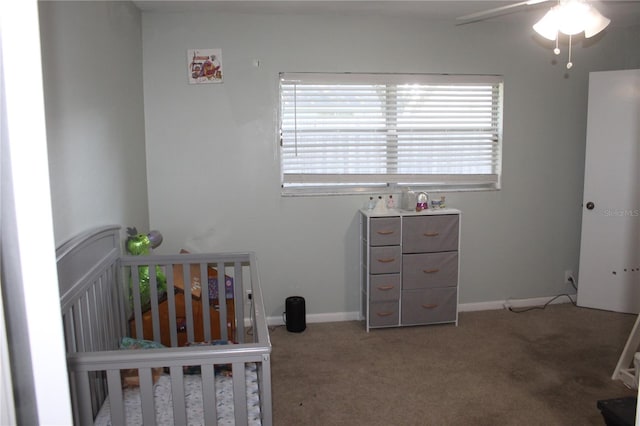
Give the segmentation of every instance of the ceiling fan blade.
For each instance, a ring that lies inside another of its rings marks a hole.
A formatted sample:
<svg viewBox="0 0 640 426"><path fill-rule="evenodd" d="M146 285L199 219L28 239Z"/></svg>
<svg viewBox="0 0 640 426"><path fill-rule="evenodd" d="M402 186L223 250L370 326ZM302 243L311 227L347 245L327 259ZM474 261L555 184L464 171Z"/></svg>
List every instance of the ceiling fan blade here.
<svg viewBox="0 0 640 426"><path fill-rule="evenodd" d="M456 18L457 20L464 21L476 21L486 17L515 8L532 5L545 2L550 0L527 0L529 1L524 1L494 8L474 13L466 15Z"/></svg>

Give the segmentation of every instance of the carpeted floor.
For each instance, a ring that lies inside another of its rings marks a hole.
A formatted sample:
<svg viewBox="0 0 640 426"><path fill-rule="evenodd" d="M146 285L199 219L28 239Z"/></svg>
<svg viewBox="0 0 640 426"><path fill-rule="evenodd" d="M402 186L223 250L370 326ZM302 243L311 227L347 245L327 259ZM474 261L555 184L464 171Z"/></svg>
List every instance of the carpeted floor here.
<svg viewBox="0 0 640 426"><path fill-rule="evenodd" d="M503 310L460 313L458 326L450 325L425 326L373 330L367 333L362 322L309 324L303 333L290 333L283 326L272 329L273 412L275 426L325 425L604 425L604 420L596 405L598 400L636 395L620 382L610 379L636 316L575 307L568 303L518 314Z"/></svg>

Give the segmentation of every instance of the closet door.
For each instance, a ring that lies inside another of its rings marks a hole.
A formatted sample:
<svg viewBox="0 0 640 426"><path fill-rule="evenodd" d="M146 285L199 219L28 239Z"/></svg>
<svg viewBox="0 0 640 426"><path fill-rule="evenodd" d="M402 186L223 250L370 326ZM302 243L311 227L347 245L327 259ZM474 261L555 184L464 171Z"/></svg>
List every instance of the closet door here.
<svg viewBox="0 0 640 426"><path fill-rule="evenodd" d="M640 70L590 72L587 134L580 262L578 285L578 305L619 312L636 313L640 310Z"/></svg>

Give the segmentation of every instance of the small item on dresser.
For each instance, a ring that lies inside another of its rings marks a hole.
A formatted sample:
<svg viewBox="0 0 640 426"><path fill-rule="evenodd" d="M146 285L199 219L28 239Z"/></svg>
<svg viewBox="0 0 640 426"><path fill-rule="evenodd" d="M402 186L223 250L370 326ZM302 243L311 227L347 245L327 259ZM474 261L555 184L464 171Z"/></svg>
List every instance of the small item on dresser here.
<svg viewBox="0 0 640 426"><path fill-rule="evenodd" d="M378 196L378 200L377 200L375 208L373 210L374 213L379 214L383 214L388 212L388 209L385 200L381 197L383 196Z"/></svg>
<svg viewBox="0 0 640 426"><path fill-rule="evenodd" d="M395 200L393 199L393 195L389 195L389 197L387 201L387 208L392 209L396 208L395 207Z"/></svg>
<svg viewBox="0 0 640 426"><path fill-rule="evenodd" d="M376 204L376 202L372 196L370 196L367 205L367 209L372 210L375 208Z"/></svg>
<svg viewBox="0 0 640 426"><path fill-rule="evenodd" d="M445 196L441 196L440 199L441 200L432 200L431 203L431 207L434 209L441 209L445 208Z"/></svg>
<svg viewBox="0 0 640 426"><path fill-rule="evenodd" d="M403 210L407 210L407 211L415 209L415 208L417 204L416 194L414 191L410 190L405 190L407 191L403 191L402 195L401 206Z"/></svg>
<svg viewBox="0 0 640 426"><path fill-rule="evenodd" d="M428 194L424 192L421 192L417 194L416 201L417 199L416 207L416 211L418 212L429 209L429 198Z"/></svg>

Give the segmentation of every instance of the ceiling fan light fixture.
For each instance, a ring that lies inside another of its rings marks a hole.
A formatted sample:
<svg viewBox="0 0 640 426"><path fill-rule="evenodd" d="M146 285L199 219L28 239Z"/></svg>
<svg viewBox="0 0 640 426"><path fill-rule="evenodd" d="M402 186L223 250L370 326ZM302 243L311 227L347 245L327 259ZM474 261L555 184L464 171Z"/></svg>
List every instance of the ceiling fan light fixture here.
<svg viewBox="0 0 640 426"><path fill-rule="evenodd" d="M588 4L586 0L558 0L558 4L550 9L533 27L538 34L547 39L556 41L554 52L557 56L560 52L558 45L558 34L562 33L569 36L569 59L567 65L568 70L574 65L571 61L571 52L572 36L584 32L585 38L591 37L597 34L606 28L611 20L605 17L594 7Z"/></svg>
<svg viewBox="0 0 640 426"><path fill-rule="evenodd" d="M584 32L587 39L599 33L603 30L610 24L611 20L602 15L595 7L591 6L589 12L585 18L585 25Z"/></svg>
<svg viewBox="0 0 640 426"><path fill-rule="evenodd" d="M586 3L578 0L579 1L569 1L561 2L560 6L558 6L558 28L561 33L568 35L575 35L584 31L590 11L592 7Z"/></svg>
<svg viewBox="0 0 640 426"><path fill-rule="evenodd" d="M557 6L550 9L537 23L533 25L533 29L540 35L545 38L549 40L556 40L558 34L559 26L559 22L558 20L559 16Z"/></svg>

